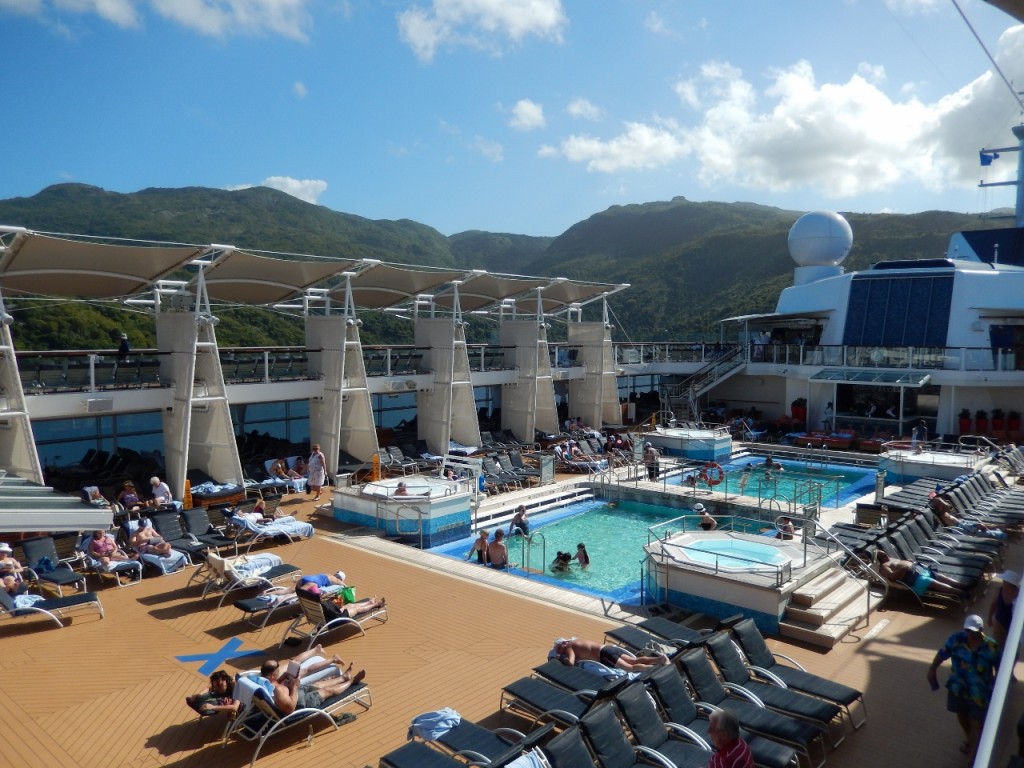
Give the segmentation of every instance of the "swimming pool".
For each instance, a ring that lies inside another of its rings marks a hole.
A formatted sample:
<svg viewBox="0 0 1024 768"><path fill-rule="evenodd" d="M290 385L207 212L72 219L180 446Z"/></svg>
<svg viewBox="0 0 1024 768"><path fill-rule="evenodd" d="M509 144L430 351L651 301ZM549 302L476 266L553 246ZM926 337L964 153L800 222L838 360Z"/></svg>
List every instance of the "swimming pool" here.
<svg viewBox="0 0 1024 768"><path fill-rule="evenodd" d="M537 580L624 603L635 604L640 602L642 562L647 558L643 548L648 542L648 528L679 517L684 511L655 505L624 501L616 506L593 500L577 503L561 509L530 517L531 533L538 534L529 548L528 559L523 537L515 536L508 540L510 561L517 565L510 572ZM575 554L577 543L585 543L592 565L584 570L574 564L568 572L554 573L548 567L559 550ZM434 553L465 560L475 536L428 550ZM488 532L493 536L493 526Z"/></svg>
<svg viewBox="0 0 1024 768"><path fill-rule="evenodd" d="M744 495L756 498L774 498L807 503L809 490L821 487L822 506L842 506L870 492L874 486L875 469L832 465L820 465L810 466L799 462L775 460L774 464L783 466L783 471L772 471L766 475L762 459L758 457L723 465L723 481L712 490L729 495ZM680 486L687 482L688 473L672 483ZM706 489L706 485L698 481L697 490Z"/></svg>
<svg viewBox="0 0 1024 768"><path fill-rule="evenodd" d="M761 563L780 565L790 562L789 557L770 545L730 539L714 539L705 541L694 541L687 545L686 554L691 560L718 567L737 570L754 567Z"/></svg>

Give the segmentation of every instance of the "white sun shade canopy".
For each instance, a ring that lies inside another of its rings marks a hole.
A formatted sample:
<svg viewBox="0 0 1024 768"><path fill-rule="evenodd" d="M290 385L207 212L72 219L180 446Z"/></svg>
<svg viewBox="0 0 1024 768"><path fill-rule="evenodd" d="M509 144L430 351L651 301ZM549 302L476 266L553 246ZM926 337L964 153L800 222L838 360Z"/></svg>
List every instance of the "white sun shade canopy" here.
<svg viewBox="0 0 1024 768"><path fill-rule="evenodd" d="M266 305L282 302L355 266L359 262L352 260L304 260L300 258L276 258L231 250L216 257L212 264L205 269L204 275L208 294L212 300L255 305ZM195 279L189 288L194 289Z"/></svg>
<svg viewBox="0 0 1024 768"><path fill-rule="evenodd" d="M107 299L133 295L149 289L156 281L167 277L192 261L203 253L205 247L172 245L128 245L104 243L90 240L76 240L24 231L16 232L0 229L0 235L15 236L4 246L7 236L0 240L0 286L6 295L23 293L50 296Z"/></svg>

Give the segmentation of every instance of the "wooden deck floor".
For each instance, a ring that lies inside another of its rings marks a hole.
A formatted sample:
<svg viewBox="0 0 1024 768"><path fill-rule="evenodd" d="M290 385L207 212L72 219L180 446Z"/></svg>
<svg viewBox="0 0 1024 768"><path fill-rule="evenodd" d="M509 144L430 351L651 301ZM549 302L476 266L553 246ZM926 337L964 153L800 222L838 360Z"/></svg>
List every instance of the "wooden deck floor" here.
<svg viewBox="0 0 1024 768"><path fill-rule="evenodd" d="M309 748L305 733L290 732L269 742L258 762L263 766L377 766L377 757L403 743L409 720L417 713L450 705L471 720L516 725L515 717L497 714L500 688L543 661L555 635L572 635L600 639L605 629L630 616L614 606L470 565L443 563L433 556L370 537L346 537L340 528L297 495L284 503L290 512L317 525L318 537L274 550L307 573L344 569L360 595L386 595L391 617L386 625L370 627L364 637L339 638L329 649L366 670L374 707L336 733L321 728ZM178 573L126 588L104 588L105 620L85 613L61 631L39 620L6 620L0 627L0 707L6 714L5 756L9 765L70 767L241 766L250 762L252 744L219 745L222 721L197 719L183 703L184 696L205 688L196 662L179 662L178 656L215 652L233 637L242 641L242 649L285 659L294 649L277 647L287 622L274 623L262 631L249 631L232 605L219 609L184 586L189 574ZM870 625L827 654L774 640L770 644L804 663L811 670L865 690L869 723L829 755L829 765L841 768L867 765L964 766L955 718L944 710L944 695L930 693L923 677L935 649L959 624L960 617L938 611L923 612L904 601L874 615ZM1020 683L1012 689L1005 722L1014 723L1024 706ZM260 664L263 654L225 663L230 672ZM1003 728L1000 766L1011 748L1012 728ZM1019 566L1024 558L1018 550L1013 563Z"/></svg>

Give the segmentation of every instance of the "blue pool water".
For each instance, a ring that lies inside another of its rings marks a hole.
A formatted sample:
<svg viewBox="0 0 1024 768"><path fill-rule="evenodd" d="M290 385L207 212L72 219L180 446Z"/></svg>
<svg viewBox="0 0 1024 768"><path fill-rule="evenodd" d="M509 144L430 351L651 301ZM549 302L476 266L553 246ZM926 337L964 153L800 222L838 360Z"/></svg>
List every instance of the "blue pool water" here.
<svg viewBox="0 0 1024 768"><path fill-rule="evenodd" d="M712 566L741 569L751 567L752 561L781 565L790 561L789 557L772 546L731 539L718 539L720 540L698 541L686 545L685 555L691 560Z"/></svg>
<svg viewBox="0 0 1024 768"><path fill-rule="evenodd" d="M783 471L773 471L767 477L762 459L752 458L723 465L724 478L722 483L714 487L715 491L735 495L790 500L803 499L809 484L822 485L822 506L827 507L837 507L848 503L870 492L874 486L875 471L871 469L830 465L809 467L801 463L789 461L774 461L783 467ZM686 482L686 476L672 482L678 486ZM697 490L706 490L707 486L698 481ZM751 471L743 471L749 464Z"/></svg>
<svg viewBox="0 0 1024 768"><path fill-rule="evenodd" d="M628 501L613 506L597 499L530 516L531 532L540 534L527 553L522 536L507 539L510 561L516 565L510 572L530 579L560 586L626 604L638 604L641 597L641 577L649 528L680 517L686 510ZM802 465L785 462L786 470L777 477L787 477L791 485L816 477L830 484L827 504L844 504L871 491L874 481L874 470L845 467L826 467L815 472L806 472ZM559 550L575 554L578 542L585 542L592 564L587 570L574 565L569 572L555 573L550 570L550 564ZM433 553L465 560L476 535L431 549ZM743 463L726 465L726 477L738 483ZM839 496L835 496L832 478L841 476ZM760 551L748 559L768 560ZM690 530L696 529L697 518L686 522ZM658 537L663 537L669 532L659 528ZM738 557L749 557L742 552L734 551ZM756 470L751 475L763 476L763 472ZM787 487L780 484L779 496ZM494 526L487 529L493 537ZM746 563L736 561L736 568ZM746 494L752 495L749 483ZM759 528L747 532L757 533Z"/></svg>

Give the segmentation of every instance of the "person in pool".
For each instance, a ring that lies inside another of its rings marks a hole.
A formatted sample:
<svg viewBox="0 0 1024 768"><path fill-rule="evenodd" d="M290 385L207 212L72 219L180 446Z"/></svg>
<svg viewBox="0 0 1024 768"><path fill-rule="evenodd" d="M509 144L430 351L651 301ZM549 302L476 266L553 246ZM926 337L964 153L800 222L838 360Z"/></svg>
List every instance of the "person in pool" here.
<svg viewBox="0 0 1024 768"><path fill-rule="evenodd" d="M551 570L557 572L569 572L572 559L571 553L567 552L558 551L555 558L550 565Z"/></svg>
<svg viewBox="0 0 1024 768"><path fill-rule="evenodd" d="M488 564L488 551L489 535L487 529L480 529L478 537L473 543L470 550L467 555L467 560L471 560L475 554L478 564Z"/></svg>
<svg viewBox="0 0 1024 768"><path fill-rule="evenodd" d="M582 543L578 543L575 558L581 568L586 569L590 564L590 558L587 552L585 544L581 542Z"/></svg>

